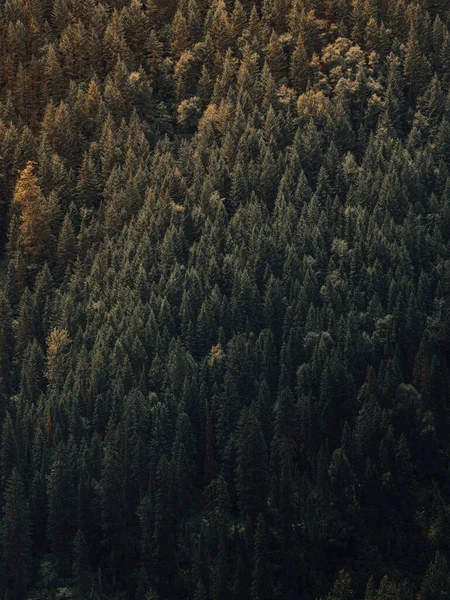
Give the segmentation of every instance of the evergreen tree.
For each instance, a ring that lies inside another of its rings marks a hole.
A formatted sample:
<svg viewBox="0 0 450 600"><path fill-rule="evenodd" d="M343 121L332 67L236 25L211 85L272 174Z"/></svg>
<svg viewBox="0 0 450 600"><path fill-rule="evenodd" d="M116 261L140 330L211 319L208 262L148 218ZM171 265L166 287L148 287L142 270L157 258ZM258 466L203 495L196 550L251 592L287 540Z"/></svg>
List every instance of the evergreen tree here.
<svg viewBox="0 0 450 600"><path fill-rule="evenodd" d="M251 409L244 409L239 425L239 434L237 454L236 479L236 487L238 494L240 508L244 513L256 518L260 512L264 513L266 508L266 502L268 479L267 452L265 441L257 418Z"/></svg>
<svg viewBox="0 0 450 600"><path fill-rule="evenodd" d="M74 539L72 572L75 579L75 586L77 595L80 599L85 597L88 592L89 586L89 552L85 537L82 531L79 528Z"/></svg>
<svg viewBox="0 0 450 600"><path fill-rule="evenodd" d="M51 545L51 549L56 565L57 572L61 577L66 577L71 573L72 557L72 545L75 533L75 493L73 481L72 465L70 465L70 455L65 447L61 443L57 448L47 483L48 513L48 535Z"/></svg>
<svg viewBox="0 0 450 600"><path fill-rule="evenodd" d="M11 252L15 252L20 248L30 260L42 258L47 252L50 233L48 226L46 205L42 196L36 175L34 173L34 164L28 161L27 165L20 175L14 190L13 201L13 206L19 215L19 223L16 230L12 227L10 229L10 238L9 242Z"/></svg>
<svg viewBox="0 0 450 600"><path fill-rule="evenodd" d="M60 274L64 274L67 268L71 266L75 261L77 249L76 248L76 242L72 225L69 214L66 213L58 240L57 251L57 261Z"/></svg>
<svg viewBox="0 0 450 600"><path fill-rule="evenodd" d="M255 538L254 566L252 579L251 592L251 596L252 600L268 600L273 597L273 586L271 574L271 566L268 555L268 546L265 521L261 512L258 517Z"/></svg>
<svg viewBox="0 0 450 600"><path fill-rule="evenodd" d="M18 470L14 468L5 490L4 497L2 529L1 533L2 559L7 579L7 584L13 596L18 599L25 598L32 568L31 527L31 520L29 506L25 494L23 482Z"/></svg>
<svg viewBox="0 0 450 600"><path fill-rule="evenodd" d="M11 390L12 384L12 361L14 346L14 336L12 326L12 321L11 308L6 297L3 293L0 293L0 367L1 385L3 393L6 393ZM4 406L0 408L0 415L3 416L5 407Z"/></svg>
<svg viewBox="0 0 450 600"><path fill-rule="evenodd" d="M297 40L296 45L291 58L291 67L290 75L291 81L296 91L300 93L305 91L310 75L310 71L309 60L303 39L300 35Z"/></svg>
<svg viewBox="0 0 450 600"><path fill-rule="evenodd" d="M268 64L271 72L276 82L280 84L285 81L287 73L287 63L283 47L275 31L273 29L271 35L267 49L267 53L266 55Z"/></svg>

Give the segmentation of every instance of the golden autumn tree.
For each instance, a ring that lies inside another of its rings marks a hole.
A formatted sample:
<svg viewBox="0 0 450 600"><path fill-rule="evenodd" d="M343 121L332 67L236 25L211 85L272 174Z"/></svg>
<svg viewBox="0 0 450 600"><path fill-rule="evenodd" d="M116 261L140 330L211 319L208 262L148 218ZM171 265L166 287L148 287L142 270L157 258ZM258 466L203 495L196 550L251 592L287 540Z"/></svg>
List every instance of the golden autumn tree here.
<svg viewBox="0 0 450 600"><path fill-rule="evenodd" d="M63 383L67 372L68 363L70 356L71 340L69 332L65 329L54 328L48 336L46 341L47 353L46 363L47 367L46 373L48 380L52 383L59 384Z"/></svg>
<svg viewBox="0 0 450 600"><path fill-rule="evenodd" d="M189 28L186 20L182 12L178 10L175 15L171 28L171 48L173 55L178 59L184 51L186 51L189 46L190 40Z"/></svg>
<svg viewBox="0 0 450 600"><path fill-rule="evenodd" d="M10 226L9 237L9 250L13 253L20 249L29 261L38 260L44 257L47 251L50 234L46 203L34 172L34 163L29 161L26 166L21 172L15 187L13 197L13 215Z"/></svg>

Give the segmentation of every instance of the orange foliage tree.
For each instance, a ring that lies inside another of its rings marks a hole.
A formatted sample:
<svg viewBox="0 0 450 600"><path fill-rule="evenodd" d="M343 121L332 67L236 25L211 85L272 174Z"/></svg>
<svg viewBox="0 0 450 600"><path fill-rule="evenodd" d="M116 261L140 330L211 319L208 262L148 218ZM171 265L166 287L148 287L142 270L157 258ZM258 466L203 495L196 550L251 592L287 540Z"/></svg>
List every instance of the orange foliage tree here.
<svg viewBox="0 0 450 600"><path fill-rule="evenodd" d="M13 197L13 214L10 225L9 234L9 248L11 253L21 250L29 260L34 261L43 258L47 251L50 234L47 206L34 171L34 163L29 161L26 166L21 172L15 187Z"/></svg>

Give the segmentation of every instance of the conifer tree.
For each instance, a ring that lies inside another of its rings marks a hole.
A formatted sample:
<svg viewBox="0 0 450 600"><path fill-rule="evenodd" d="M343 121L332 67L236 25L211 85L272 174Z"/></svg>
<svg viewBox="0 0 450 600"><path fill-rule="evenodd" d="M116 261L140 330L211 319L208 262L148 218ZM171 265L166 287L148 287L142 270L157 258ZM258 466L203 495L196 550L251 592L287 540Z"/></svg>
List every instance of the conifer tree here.
<svg viewBox="0 0 450 600"><path fill-rule="evenodd" d="M76 242L72 225L69 214L67 213L64 219L60 234L58 239L57 252L57 261L60 273L63 274L67 268L71 266L75 260L76 256Z"/></svg>
<svg viewBox="0 0 450 600"><path fill-rule="evenodd" d="M252 579L251 592L251 596L252 600L268 600L273 597L273 587L270 562L268 556L268 545L265 520L261 512L258 517L255 538L254 566Z"/></svg>
<svg viewBox="0 0 450 600"><path fill-rule="evenodd" d="M76 530L75 525L75 492L73 478L73 467L70 463L71 456L62 443L56 449L54 458L47 482L48 514L48 536L50 541L52 554L55 562L58 575L62 577L70 576L72 569L72 545Z"/></svg>
<svg viewBox="0 0 450 600"><path fill-rule="evenodd" d="M47 377L51 383L58 385L62 384L67 371L70 354L70 347L71 343L70 336L67 330L63 330L54 328L50 333L46 341L47 349Z"/></svg>
<svg viewBox="0 0 450 600"><path fill-rule="evenodd" d="M310 75L310 63L302 36L299 36L297 40L295 48L292 54L290 66L290 75L291 81L295 89L299 94L305 91Z"/></svg>
<svg viewBox="0 0 450 600"><path fill-rule="evenodd" d="M72 572L75 579L75 585L77 597L81 599L85 597L88 592L89 580L89 555L88 548L85 537L82 531L78 529L74 539Z"/></svg>
<svg viewBox="0 0 450 600"><path fill-rule="evenodd" d="M31 535L32 531L29 507L25 494L23 482L18 470L14 468L5 489L3 511L3 518L1 536L2 559L8 582L8 586L11 590L11 595L18 600L26 598L27 587L30 580L32 565Z"/></svg>
<svg viewBox="0 0 450 600"><path fill-rule="evenodd" d="M267 481L268 476L267 465L267 451L260 424L251 409L244 409L240 421L236 473L236 486L238 493L240 508L244 513L256 518L259 512L264 512L266 507Z"/></svg>
<svg viewBox="0 0 450 600"><path fill-rule="evenodd" d="M14 347L14 336L12 326L12 321L11 308L6 297L3 293L0 293L0 367L1 387L6 393L11 390L12 382L12 359ZM0 409L0 413L3 417L4 411Z"/></svg>
<svg viewBox="0 0 450 600"><path fill-rule="evenodd" d="M267 49L267 61L272 74L275 80L279 85L285 82L287 74L287 64L284 50L279 38L273 29L271 35Z"/></svg>
<svg viewBox="0 0 450 600"><path fill-rule="evenodd" d="M44 257L48 250L48 245L50 234L47 218L47 212L45 202L40 189L36 175L34 173L34 163L28 162L26 167L21 173L14 189L13 202L13 209L19 216L19 223L16 231L11 232L9 241L11 251L14 253L21 248L28 260L38 260ZM11 235L17 235L17 239L12 239Z"/></svg>

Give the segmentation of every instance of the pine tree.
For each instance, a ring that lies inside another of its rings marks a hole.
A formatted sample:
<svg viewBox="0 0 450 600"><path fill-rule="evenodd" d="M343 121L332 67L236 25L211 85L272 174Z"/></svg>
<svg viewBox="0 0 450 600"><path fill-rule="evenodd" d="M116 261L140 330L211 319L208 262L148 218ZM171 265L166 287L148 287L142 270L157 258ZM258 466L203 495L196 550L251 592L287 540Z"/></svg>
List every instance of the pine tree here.
<svg viewBox="0 0 450 600"><path fill-rule="evenodd" d="M298 93L301 93L305 91L311 74L310 63L303 39L304 38L300 35L297 40L296 45L291 57L290 68L290 76L293 86Z"/></svg>
<svg viewBox="0 0 450 600"><path fill-rule="evenodd" d="M266 52L266 58L271 72L275 80L279 84L286 82L287 70L287 63L283 47L278 36L274 30L272 30L270 40Z"/></svg>
<svg viewBox="0 0 450 600"><path fill-rule="evenodd" d="M428 61L421 51L417 37L417 34L413 26L411 26L408 41L404 65L404 72L405 76L409 82L410 95L413 101L415 100L418 94L423 91L424 87L428 83L430 66Z"/></svg>
<svg viewBox="0 0 450 600"><path fill-rule="evenodd" d="M57 53L53 44L49 44L47 51L45 66L46 90L48 97L57 102L64 96L64 76Z"/></svg>
<svg viewBox="0 0 450 600"><path fill-rule="evenodd" d="M155 551L155 560L159 566L160 588L163 594L167 594L172 588L177 572L176 566L175 543L175 537L173 513L173 509L171 471L170 465L165 456L162 456L159 462L156 476L157 480L155 515L154 545Z"/></svg>
<svg viewBox="0 0 450 600"><path fill-rule="evenodd" d="M78 529L74 539L72 572L75 579L76 596L81 599L85 598L89 588L89 555L88 548L85 537L82 531Z"/></svg>
<svg viewBox="0 0 450 600"><path fill-rule="evenodd" d="M338 575L335 582L331 592L327 595L326 600L350 600L353 596L352 585L350 575L343 570L341 570Z"/></svg>
<svg viewBox="0 0 450 600"><path fill-rule="evenodd" d="M271 571L271 566L268 554L268 545L265 520L261 512L258 517L255 538L254 564L251 589L251 600L269 600L273 598L273 585Z"/></svg>
<svg viewBox="0 0 450 600"><path fill-rule="evenodd" d="M422 600L430 600L435 598L448 596L450 585L448 566L446 558L441 553L437 552L426 573L423 579L420 593Z"/></svg>
<svg viewBox="0 0 450 600"><path fill-rule="evenodd" d="M123 475L118 446L118 434L110 422L106 435L106 445L103 457L99 490L101 514L101 524L103 535L103 545L107 553L110 580L113 588L126 577L129 554L129 533L127 529L125 520L123 484Z"/></svg>
<svg viewBox="0 0 450 600"><path fill-rule="evenodd" d="M58 576L65 577L70 576L72 569L72 544L76 532L75 521L75 493L73 477L73 466L70 462L72 457L61 442L56 451L47 482L48 514L48 537L51 545L51 549L56 565Z"/></svg>
<svg viewBox="0 0 450 600"><path fill-rule="evenodd" d="M12 383L12 361L14 346L14 336L12 326L12 321L11 308L4 294L0 292L0 367L1 387L4 393L11 391ZM0 415L4 415L4 406L0 410Z"/></svg>
<svg viewBox="0 0 450 600"><path fill-rule="evenodd" d="M182 12L178 10L175 15L172 25L171 42L171 49L175 57L178 58L186 51L189 45L190 38L188 24Z"/></svg>
<svg viewBox="0 0 450 600"><path fill-rule="evenodd" d="M252 410L244 409L240 421L236 473L236 488L238 493L239 503L242 512L256 518L260 512L265 513L268 479L267 450L260 424Z"/></svg>
<svg viewBox="0 0 450 600"><path fill-rule="evenodd" d="M41 349L35 339L27 345L23 355L21 372L20 377L20 395L23 400L30 404L36 404L40 395L44 388L44 357Z"/></svg>
<svg viewBox="0 0 450 600"><path fill-rule="evenodd" d="M61 276L66 272L67 268L71 266L75 261L77 249L76 248L76 242L70 217L68 213L66 213L58 240L57 251L57 261L59 272Z"/></svg>
<svg viewBox="0 0 450 600"><path fill-rule="evenodd" d="M208 597L202 580L200 578L198 582L195 589L194 600L207 600Z"/></svg>
<svg viewBox="0 0 450 600"><path fill-rule="evenodd" d="M2 559L12 596L20 600L26 598L27 587L30 580L32 565L31 530L31 520L29 506L25 494L23 482L18 470L14 468L5 490L3 512L3 519L1 537Z"/></svg>
<svg viewBox="0 0 450 600"><path fill-rule="evenodd" d="M229 596L229 582L228 565L225 544L222 538L219 547L217 555L215 560L212 574L211 591L211 596L212 600L226 600Z"/></svg>
<svg viewBox="0 0 450 600"><path fill-rule="evenodd" d="M70 351L71 339L68 331L66 330L54 328L49 335L46 341L47 351L47 377L51 383L58 385L62 384L67 373L68 363L70 356Z"/></svg>
<svg viewBox="0 0 450 600"><path fill-rule="evenodd" d="M20 462L19 449L13 423L10 415L8 412L4 418L1 437L1 475L2 491L6 490L12 471L19 466Z"/></svg>

